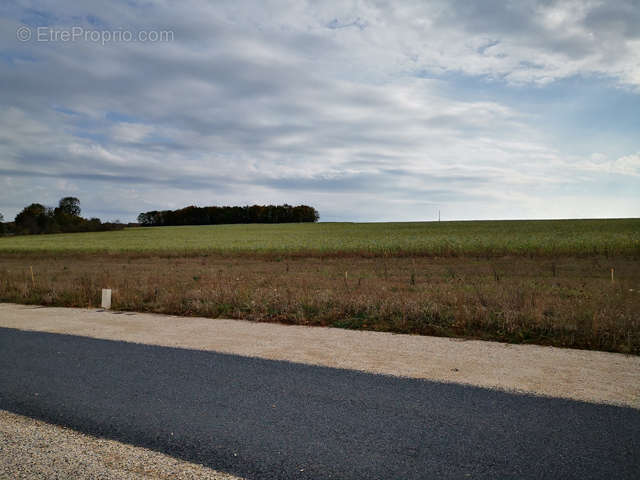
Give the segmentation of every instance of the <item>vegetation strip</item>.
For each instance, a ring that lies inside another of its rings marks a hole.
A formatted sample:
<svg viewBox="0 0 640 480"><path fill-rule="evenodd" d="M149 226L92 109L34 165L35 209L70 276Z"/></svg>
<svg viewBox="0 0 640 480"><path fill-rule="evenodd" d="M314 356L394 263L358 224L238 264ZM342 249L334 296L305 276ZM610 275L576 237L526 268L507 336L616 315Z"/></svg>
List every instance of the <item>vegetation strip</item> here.
<svg viewBox="0 0 640 480"><path fill-rule="evenodd" d="M487 221L461 222L359 223L248 224L139 228L128 228L119 231L66 234L17 236L0 238L0 253L32 253L36 252L63 253L160 253L172 256L207 254L241 255L256 254L275 257L294 256L353 256L376 257L410 256L445 257L474 256L487 257L514 256L551 258L557 256L588 257L592 256L640 258L640 219L618 219L614 220Z"/></svg>
<svg viewBox="0 0 640 480"><path fill-rule="evenodd" d="M114 309L263 321L529 343L640 354L640 219L612 220L500 221L355 224L347 223L253 224L134 228L116 231L49 235L26 235L0 238L0 301L60 306L89 307L98 305L101 288L112 288ZM70 206L61 201L60 212ZM79 208L63 215L79 214Z"/></svg>
<svg viewBox="0 0 640 480"><path fill-rule="evenodd" d="M119 254L64 257L44 254L40 256L0 256L0 301L54 306L99 307L101 288L113 289L113 309L192 316L234 318L261 321L455 337L486 339L517 343L530 343L640 354L640 260L607 257L535 259L512 257L488 259L464 258L356 258L295 258L271 259L212 255L186 258L142 257Z"/></svg>

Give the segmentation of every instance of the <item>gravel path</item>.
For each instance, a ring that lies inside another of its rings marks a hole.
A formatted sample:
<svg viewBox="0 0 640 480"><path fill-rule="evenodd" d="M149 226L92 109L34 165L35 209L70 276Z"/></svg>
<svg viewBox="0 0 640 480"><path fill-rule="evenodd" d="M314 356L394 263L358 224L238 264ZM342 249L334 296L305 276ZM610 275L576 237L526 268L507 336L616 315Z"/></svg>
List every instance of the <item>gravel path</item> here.
<svg viewBox="0 0 640 480"><path fill-rule="evenodd" d="M176 480L202 479L219 480L236 480L237 477L214 471L205 467L179 460L164 454L110 440L92 437L61 426L53 425L9 412L0 410L0 479L6 480L57 479L96 480L139 480L143 479Z"/></svg>
<svg viewBox="0 0 640 480"><path fill-rule="evenodd" d="M609 353L527 345L512 345L495 342L474 341L326 328L281 325L233 320L179 317L149 314L110 312L83 309L49 308L0 303L0 327L87 336L89 337L221 352L246 356L365 371L369 372L517 391L541 395L640 408L640 357Z"/></svg>

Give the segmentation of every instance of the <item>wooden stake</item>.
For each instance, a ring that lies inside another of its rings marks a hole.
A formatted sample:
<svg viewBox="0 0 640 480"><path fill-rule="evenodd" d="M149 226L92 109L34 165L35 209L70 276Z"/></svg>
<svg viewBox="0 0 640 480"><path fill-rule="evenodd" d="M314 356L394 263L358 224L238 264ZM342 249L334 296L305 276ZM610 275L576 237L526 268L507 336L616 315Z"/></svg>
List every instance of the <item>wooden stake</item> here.
<svg viewBox="0 0 640 480"><path fill-rule="evenodd" d="M30 266L30 270L32 279L32 284L34 289L35 287L35 279L34 275L33 268L34 267Z"/></svg>
<svg viewBox="0 0 640 480"><path fill-rule="evenodd" d="M415 260L416 259L412 258L412 267L410 279L410 284L414 286L415 286L416 282L416 275Z"/></svg>
<svg viewBox="0 0 640 480"><path fill-rule="evenodd" d="M614 282L614 268L611 268L611 282Z"/></svg>

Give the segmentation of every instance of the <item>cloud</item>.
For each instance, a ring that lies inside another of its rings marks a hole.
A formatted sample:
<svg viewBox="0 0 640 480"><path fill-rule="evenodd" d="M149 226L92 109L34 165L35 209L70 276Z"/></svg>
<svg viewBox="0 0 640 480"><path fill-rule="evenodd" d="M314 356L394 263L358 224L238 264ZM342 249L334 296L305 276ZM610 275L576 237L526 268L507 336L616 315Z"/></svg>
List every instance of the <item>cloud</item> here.
<svg viewBox="0 0 640 480"><path fill-rule="evenodd" d="M453 214L463 217L529 216L540 189L576 181L569 176L576 172L590 180L598 172L613 175L637 175L637 155L619 156L604 170L597 162L577 156L570 145L553 143L545 132L544 120L496 98L464 98L447 84L447 74L484 79L502 89L539 89L565 78L598 76L632 91L640 85L639 20L633 2L618 1L614 6L597 2L367 2L157 2L74 2L61 0L17 3L0 7L0 82L0 175L11 180L0 201L7 218L37 194L52 204L71 187L96 212L121 212L123 219L134 219L136 210L192 203L315 202L325 218L378 219L417 219L431 216L436 205L447 204ZM81 26L86 29L171 30L172 42L18 42L14 33L20 24L60 29Z"/></svg>
<svg viewBox="0 0 640 480"><path fill-rule="evenodd" d="M124 143L140 143L153 132L153 127L149 125L138 124L129 122L121 122L111 127L111 137L115 142Z"/></svg>
<svg viewBox="0 0 640 480"><path fill-rule="evenodd" d="M637 153L617 158L609 161L605 157L597 156L591 159L585 160L577 164L576 167L586 171L607 174L615 174L636 177L640 177L640 153Z"/></svg>

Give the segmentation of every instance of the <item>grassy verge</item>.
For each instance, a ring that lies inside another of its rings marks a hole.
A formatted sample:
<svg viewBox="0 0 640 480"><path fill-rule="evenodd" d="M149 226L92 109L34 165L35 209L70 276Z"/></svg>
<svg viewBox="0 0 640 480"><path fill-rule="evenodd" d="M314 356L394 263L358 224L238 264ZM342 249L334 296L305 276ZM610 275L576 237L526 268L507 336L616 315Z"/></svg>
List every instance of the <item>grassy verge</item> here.
<svg viewBox="0 0 640 480"><path fill-rule="evenodd" d="M136 228L110 232L21 236L0 238L0 254L42 254L70 255L98 253L129 254L143 256L161 255L170 257L195 256L206 254L275 258L283 256L314 257L390 257L404 256L449 257L464 256L497 257L512 255L530 257L579 256L583 257L598 256L640 258L640 219L620 219L614 220L495 221L461 222L379 223L360 224L342 223L255 225L228 225Z"/></svg>
<svg viewBox="0 0 640 480"><path fill-rule="evenodd" d="M51 255L42 252L38 255L0 254L0 301L64 306L95 307L99 305L100 288L114 289L113 305L115 309L255 320L420 334L464 337L604 350L640 354L640 258L598 255L532 258L517 256L482 258L470 257L382 256L375 258L356 256L267 256L217 255L176 257L132 254Z"/></svg>

